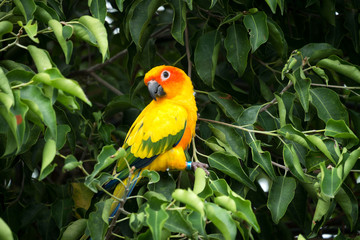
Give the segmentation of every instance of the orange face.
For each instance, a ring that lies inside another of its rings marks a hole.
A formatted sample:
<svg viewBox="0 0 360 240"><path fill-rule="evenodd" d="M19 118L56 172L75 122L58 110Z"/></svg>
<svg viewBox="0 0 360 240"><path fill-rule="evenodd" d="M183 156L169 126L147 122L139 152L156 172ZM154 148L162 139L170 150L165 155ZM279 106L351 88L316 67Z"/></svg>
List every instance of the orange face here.
<svg viewBox="0 0 360 240"><path fill-rule="evenodd" d="M184 84L189 78L182 70L175 67L162 65L154 68L149 71L145 76L144 81L146 86L148 86L149 92L151 96L152 96L154 100L158 99L160 97L165 97L163 96L171 97L173 96L182 89Z"/></svg>

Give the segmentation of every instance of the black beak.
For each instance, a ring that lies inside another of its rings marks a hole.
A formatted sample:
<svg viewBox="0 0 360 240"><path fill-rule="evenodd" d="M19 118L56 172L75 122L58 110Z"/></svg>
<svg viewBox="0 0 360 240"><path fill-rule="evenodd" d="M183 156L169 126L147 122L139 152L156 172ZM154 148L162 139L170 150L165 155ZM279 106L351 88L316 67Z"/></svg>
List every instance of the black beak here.
<svg viewBox="0 0 360 240"><path fill-rule="evenodd" d="M152 81L149 81L147 86L151 97L156 101L156 97L161 97L166 95L166 94L161 85L160 85L154 80L150 80Z"/></svg>

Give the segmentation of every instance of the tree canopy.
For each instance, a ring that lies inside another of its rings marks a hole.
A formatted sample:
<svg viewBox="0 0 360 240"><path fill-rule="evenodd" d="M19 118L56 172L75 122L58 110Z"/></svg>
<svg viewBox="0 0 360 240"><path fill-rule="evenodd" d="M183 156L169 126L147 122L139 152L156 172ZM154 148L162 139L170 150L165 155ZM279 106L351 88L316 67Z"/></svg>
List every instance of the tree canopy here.
<svg viewBox="0 0 360 240"><path fill-rule="evenodd" d="M332 237L339 239L354 238L359 231L359 166L360 148L358 134L360 130L360 28L359 1L313 0L233 0L137 0L133 1L115 0L64 1L48 0L1 0L0 8L0 239L122 239L309 239ZM112 194L102 187L111 179L114 162L124 153L120 147L130 126L140 112L151 100L143 81L144 74L153 67L166 64L180 67L190 76L194 85L199 116L196 133L187 155L189 160L208 163L210 174L206 175L203 170L158 172L148 171L129 197L124 198L115 219L108 219Z"/></svg>

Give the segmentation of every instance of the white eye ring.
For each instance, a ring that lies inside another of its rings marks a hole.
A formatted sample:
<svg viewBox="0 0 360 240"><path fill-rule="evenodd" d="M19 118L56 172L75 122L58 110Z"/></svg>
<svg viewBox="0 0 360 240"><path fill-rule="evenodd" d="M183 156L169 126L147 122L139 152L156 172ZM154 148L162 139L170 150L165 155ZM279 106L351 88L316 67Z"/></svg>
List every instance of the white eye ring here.
<svg viewBox="0 0 360 240"><path fill-rule="evenodd" d="M161 80L163 81L167 81L165 80L169 79L170 75L170 72L166 70L164 70L161 74Z"/></svg>

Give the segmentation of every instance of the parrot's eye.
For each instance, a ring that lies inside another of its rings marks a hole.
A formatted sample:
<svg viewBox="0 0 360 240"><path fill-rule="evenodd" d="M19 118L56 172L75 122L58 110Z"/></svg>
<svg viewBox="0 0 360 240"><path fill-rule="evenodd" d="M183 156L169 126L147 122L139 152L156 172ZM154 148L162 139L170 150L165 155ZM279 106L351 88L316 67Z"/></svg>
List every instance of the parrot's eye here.
<svg viewBox="0 0 360 240"><path fill-rule="evenodd" d="M164 70L161 74L161 79L162 81L166 81L170 76L170 72L166 70Z"/></svg>

